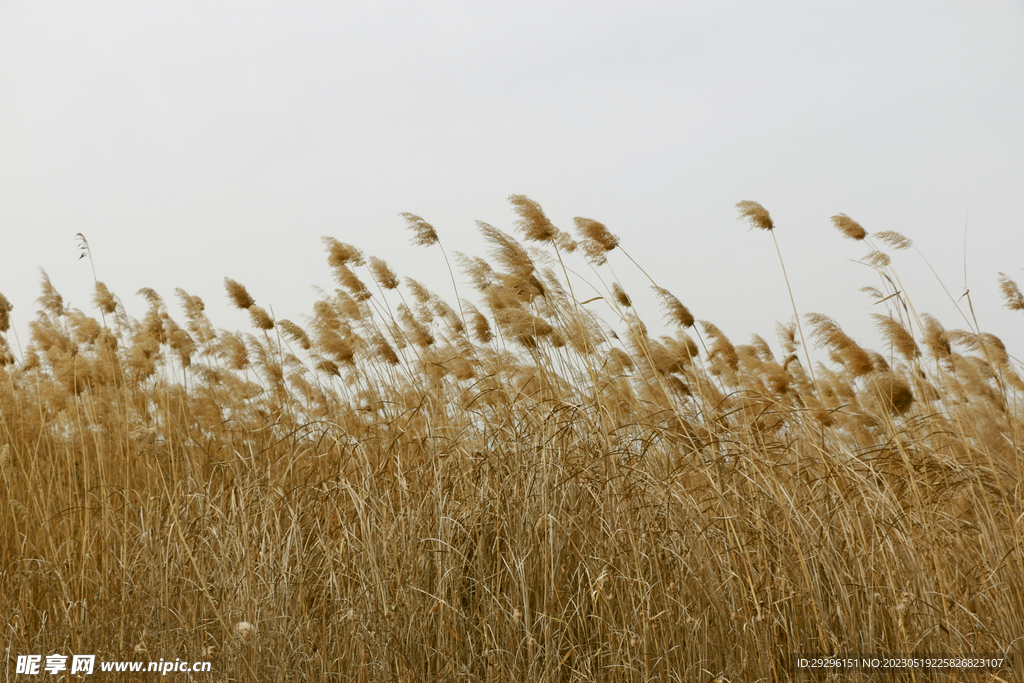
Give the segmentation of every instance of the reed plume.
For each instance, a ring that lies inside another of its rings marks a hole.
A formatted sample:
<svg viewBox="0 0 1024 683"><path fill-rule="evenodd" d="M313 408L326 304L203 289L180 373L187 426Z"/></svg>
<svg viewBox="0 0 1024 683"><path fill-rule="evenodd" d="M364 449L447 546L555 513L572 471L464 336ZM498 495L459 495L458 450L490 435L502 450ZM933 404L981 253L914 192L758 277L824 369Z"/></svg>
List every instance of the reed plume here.
<svg viewBox="0 0 1024 683"><path fill-rule="evenodd" d="M628 295L616 281L612 285L612 295L614 299L620 306L628 308L632 306L632 301Z"/></svg>
<svg viewBox="0 0 1024 683"><path fill-rule="evenodd" d="M773 231L774 225L769 213L763 206L756 202L748 200L737 202L736 207L740 213L740 218L748 221L752 227L764 230Z"/></svg>
<svg viewBox="0 0 1024 683"><path fill-rule="evenodd" d="M52 284L48 275L44 270L40 269L41 274L42 292L37 302L42 306L43 310L54 316L58 316L63 315L64 311L63 298L56 290Z"/></svg>
<svg viewBox="0 0 1024 683"><path fill-rule="evenodd" d="M407 226L413 233L411 240L412 244L419 246L431 246L438 243L438 236L433 226L417 215L409 213L402 213L401 216L406 220Z"/></svg>
<svg viewBox="0 0 1024 683"><path fill-rule="evenodd" d="M13 306L7 298L0 292L0 333L6 333L10 328L10 313L13 309Z"/></svg>
<svg viewBox="0 0 1024 683"><path fill-rule="evenodd" d="M225 278L225 287L228 293L229 298L235 307L241 310L247 310L255 304L254 300L243 285L229 278Z"/></svg>
<svg viewBox="0 0 1024 683"><path fill-rule="evenodd" d="M835 320L825 315L814 313L809 313L805 317L812 329L811 335L820 347L826 348L836 353L853 377L858 377L871 373L874 367L869 355L851 338L844 332Z"/></svg>
<svg viewBox="0 0 1024 683"><path fill-rule="evenodd" d="M619 244L619 238L611 233L604 224L592 219L578 217L573 220L575 228L580 238L580 246L584 254L596 265L602 265L607 261L606 253L615 249Z"/></svg>
<svg viewBox="0 0 1024 683"><path fill-rule="evenodd" d="M94 302L103 314L113 314L116 309L117 303L114 297L107 287L103 282L96 281L95 286Z"/></svg>
<svg viewBox="0 0 1024 683"><path fill-rule="evenodd" d="M877 314L872 314L876 327L896 350L909 362L921 356L919 347L913 337L907 330L902 323L889 316Z"/></svg>
<svg viewBox="0 0 1024 683"><path fill-rule="evenodd" d="M841 213L831 217L834 226L847 238L858 241L865 239L868 233L861 225L846 215Z"/></svg>
<svg viewBox="0 0 1024 683"><path fill-rule="evenodd" d="M328 237L324 257L338 288L319 291L302 326L270 315L239 283L225 279L229 300L263 332L215 331L201 298L175 289L184 317L179 324L157 290L142 288L138 320L96 280L96 304L114 323L71 307L46 279L22 358L10 353L11 305L0 295L0 579L0 609L10 652L59 652L76 643L119 644L149 658L212 659L220 678L235 680L393 680L689 680L702 669L723 680L787 680L792 651L832 652L865 644L886 651L1016 653L1024 623L1024 567L1015 553L1024 509L1019 492L1024 381L1010 344L981 329L947 330L902 292L891 314L871 316L883 354L852 340L833 317L808 315L819 353L805 344L796 319L778 325L779 340L733 344L717 326L701 320L699 340L690 311L664 288L626 293L617 275L596 267L620 242L596 221L575 220L581 255L531 200L515 195L511 205L525 242L482 223L489 259L458 255L474 294L455 305L417 280L400 281L384 262ZM882 257L869 255L887 284L865 290L880 303L902 285ZM751 202L743 218L778 237L767 211ZM412 217L414 241L436 244L434 229ZM862 239L888 249L910 241L880 232ZM1019 291L1000 283L1008 308L1024 310ZM365 299L364 265L381 291ZM657 301L665 320L643 320ZM1004 670L992 670L984 680L1011 680Z"/></svg>
<svg viewBox="0 0 1024 683"><path fill-rule="evenodd" d="M874 239L879 240L886 244L890 247L897 250L906 250L913 246L912 241L900 233L893 231L882 231L873 234Z"/></svg>
<svg viewBox="0 0 1024 683"><path fill-rule="evenodd" d="M684 328L689 328L693 327L695 321L688 308L681 303L673 294L666 289L657 286L653 286L654 291L658 293L661 298L661 304L665 312L666 319L671 323Z"/></svg>
<svg viewBox="0 0 1024 683"><path fill-rule="evenodd" d="M525 196L514 194L508 198L514 210L519 217L515 223L518 228L522 231L526 239L541 242L552 242L558 236L559 232L546 216L539 204Z"/></svg>
<svg viewBox="0 0 1024 683"><path fill-rule="evenodd" d="M1010 310L1019 311L1024 311L1024 296L1015 282L1003 273L999 272L999 280L1000 290L1005 302L1004 306Z"/></svg>
<svg viewBox="0 0 1024 683"><path fill-rule="evenodd" d="M277 325L285 337L296 343L298 343L303 350L309 350L312 345L307 333L301 327L290 320L285 319L278 321Z"/></svg>
<svg viewBox="0 0 1024 683"><path fill-rule="evenodd" d="M258 329L265 331L267 331L274 328L274 323L267 311L260 306L252 305L248 309L253 325Z"/></svg>
<svg viewBox="0 0 1024 683"><path fill-rule="evenodd" d="M376 283L382 288L390 290L396 289L399 285L398 277L385 261L376 257L370 257L368 265L371 275Z"/></svg>

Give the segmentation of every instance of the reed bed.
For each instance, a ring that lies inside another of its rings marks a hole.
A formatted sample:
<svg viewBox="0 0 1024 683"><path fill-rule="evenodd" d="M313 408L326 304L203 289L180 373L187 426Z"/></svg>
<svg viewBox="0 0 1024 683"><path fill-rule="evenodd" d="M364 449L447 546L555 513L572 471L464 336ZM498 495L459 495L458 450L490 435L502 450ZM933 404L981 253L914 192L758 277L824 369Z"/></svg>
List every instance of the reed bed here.
<svg viewBox="0 0 1024 683"><path fill-rule="evenodd" d="M516 235L481 222L487 258L446 251L433 225L404 213L415 243L434 253L461 289L453 303L334 237L323 240L337 289L323 293L304 320L274 319L269 294L226 279L226 294L251 317L251 331L215 329L200 298L178 289L178 318L161 294L144 288L138 318L98 280L91 313L66 307L46 276L25 354L15 354L6 338L14 312L0 295L0 641L10 681L16 654L91 653L110 660L212 660L214 671L189 680L290 681L789 681L795 653L1020 653L1024 621L1021 376L1000 339L977 329L949 329L914 306L893 265L910 241L897 233L872 234L841 213L832 222L876 272L878 351L860 346L828 315L804 312L778 328L776 351L760 335L738 345L656 281L649 292L626 292L609 270L608 258L630 263L619 238L597 220L576 218L572 235L552 225L536 201L512 196ZM969 672L868 675L863 680L1010 680L1017 672ZM773 234L777 228L763 206L741 201L740 217ZM665 319L643 321L633 308L639 296L664 308ZM1009 309L1024 310L1018 286L1004 275L1000 282ZM577 297L581 276L604 295Z"/></svg>

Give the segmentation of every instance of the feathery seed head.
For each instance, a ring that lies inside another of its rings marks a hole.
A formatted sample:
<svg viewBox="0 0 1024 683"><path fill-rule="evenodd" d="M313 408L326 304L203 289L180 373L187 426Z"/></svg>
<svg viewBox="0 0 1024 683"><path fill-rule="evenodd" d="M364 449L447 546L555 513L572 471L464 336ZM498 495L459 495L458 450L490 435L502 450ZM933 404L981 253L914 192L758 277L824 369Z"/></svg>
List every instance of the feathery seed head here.
<svg viewBox="0 0 1024 683"><path fill-rule="evenodd" d="M862 261L876 268L884 268L889 266L891 262L890 257L885 253L879 250L875 250L866 255Z"/></svg>
<svg viewBox="0 0 1024 683"><path fill-rule="evenodd" d="M274 323L265 309L259 306L253 305L248 310L254 326L258 329L266 331L274 328Z"/></svg>
<svg viewBox="0 0 1024 683"><path fill-rule="evenodd" d="M596 220L580 217L573 218L575 228L581 239L579 245L587 258L599 266L606 262L605 253L615 249L619 244L619 238L611 233L606 226Z"/></svg>
<svg viewBox="0 0 1024 683"><path fill-rule="evenodd" d="M418 281L412 278L406 277L405 283L418 307L425 307L430 303L433 298L433 293Z"/></svg>
<svg viewBox="0 0 1024 683"><path fill-rule="evenodd" d="M187 326L189 331L198 342L203 343L211 341L216 335L210 322L204 312L205 306L201 298L197 296L190 295L179 287L176 292L184 310L188 321Z"/></svg>
<svg viewBox="0 0 1024 683"><path fill-rule="evenodd" d="M285 336L292 341L298 343L302 349L307 350L311 349L311 343L307 334L300 326L289 320L285 319L277 322L278 327Z"/></svg>
<svg viewBox="0 0 1024 683"><path fill-rule="evenodd" d="M162 298L154 289L147 287L142 287L137 293L137 295L144 297L149 304L154 307L161 308L165 305Z"/></svg>
<svg viewBox="0 0 1024 683"><path fill-rule="evenodd" d="M224 332L220 338L220 353L225 359L231 369L238 370L242 370L249 366L249 360L248 351L242 339L238 334Z"/></svg>
<svg viewBox="0 0 1024 683"><path fill-rule="evenodd" d="M13 308L13 306L5 296L0 292L0 333L6 333L10 327L10 313Z"/></svg>
<svg viewBox="0 0 1024 683"><path fill-rule="evenodd" d="M158 435L157 430L153 427L147 424L145 420L136 412L133 410L128 413L127 423L129 439L136 444L139 449L140 454L146 457L154 454Z"/></svg>
<svg viewBox="0 0 1024 683"><path fill-rule="evenodd" d="M906 413L914 402L914 397L907 383L890 372L884 371L874 374L869 380L869 388L885 412L891 415L902 415Z"/></svg>
<svg viewBox="0 0 1024 683"><path fill-rule="evenodd" d="M397 288L399 284L398 277L385 261L376 257L370 257L368 267L372 277L379 286L385 289L392 290Z"/></svg>
<svg viewBox="0 0 1024 683"><path fill-rule="evenodd" d="M407 338L415 345L424 348L433 344L435 340L428 327L418 321L405 304L399 304L398 309L398 317Z"/></svg>
<svg viewBox="0 0 1024 683"><path fill-rule="evenodd" d="M202 314L205 309L204 303L200 297L190 295L182 289L178 288L176 293L188 318L192 319Z"/></svg>
<svg viewBox="0 0 1024 683"><path fill-rule="evenodd" d="M412 244L419 246L430 246L439 242L439 238L434 228L422 218L412 213L402 213L401 216L406 220L408 228L413 232L413 236L411 240Z"/></svg>
<svg viewBox="0 0 1024 683"><path fill-rule="evenodd" d="M864 228L858 223L846 215L841 213L830 218L834 225L845 237L855 240L863 240L868 234Z"/></svg>
<svg viewBox="0 0 1024 683"><path fill-rule="evenodd" d="M949 361L952 352L949 333L944 328L939 321L929 314L925 313L921 315L925 343L934 358L938 361Z"/></svg>
<svg viewBox="0 0 1024 683"><path fill-rule="evenodd" d="M687 328L693 327L695 321L688 308L666 289L654 285L653 289L662 297L662 307L665 311L665 316L668 321L682 327Z"/></svg>
<svg viewBox="0 0 1024 683"><path fill-rule="evenodd" d="M893 231L883 231L874 233L874 238L881 241L890 247L897 250L904 250L909 249L912 245L912 241L900 233Z"/></svg>
<svg viewBox="0 0 1024 683"><path fill-rule="evenodd" d="M627 294L616 281L612 286L612 291L613 297L618 304L623 307L631 307L632 303L630 298Z"/></svg>
<svg viewBox="0 0 1024 683"><path fill-rule="evenodd" d="M229 278L225 278L225 285L228 295L235 307L244 310L248 309L254 305L255 301L249 294L243 285Z"/></svg>
<svg viewBox="0 0 1024 683"><path fill-rule="evenodd" d="M557 248L566 253L573 253L577 248L578 244L568 233L558 230L555 241Z"/></svg>
<svg viewBox="0 0 1024 683"><path fill-rule="evenodd" d="M103 282L97 281L95 284L95 289L94 302L103 314L112 314L116 309L116 301L114 297L107 287Z"/></svg>
<svg viewBox="0 0 1024 683"><path fill-rule="evenodd" d="M375 358L391 365L398 365L399 359L395 351L382 335L377 334L370 338L370 346Z"/></svg>
<svg viewBox="0 0 1024 683"><path fill-rule="evenodd" d="M836 354L853 377L859 377L869 373L875 368L869 355L851 338L845 333L834 319L818 313L809 313L804 315L812 329L811 335L820 347L826 348Z"/></svg>
<svg viewBox="0 0 1024 683"><path fill-rule="evenodd" d="M1024 298L1017 284L1005 274L1000 271L999 276L1000 289L1005 302L1004 306L1010 310L1019 311L1024 311ZM2 317L0 317L0 331L2 331ZM2 308L2 301L0 301L0 308Z"/></svg>
<svg viewBox="0 0 1024 683"><path fill-rule="evenodd" d="M38 301L45 311L58 316L63 315L64 311L62 296L56 290L53 286L46 272L41 268L42 278L42 293Z"/></svg>
<svg viewBox="0 0 1024 683"><path fill-rule="evenodd" d="M868 294L872 297L879 300L884 299L885 296L878 288L871 286L860 287L859 291L864 292Z"/></svg>
<svg viewBox="0 0 1024 683"><path fill-rule="evenodd" d="M364 265L364 258L362 252L357 248L351 245L339 241L329 236L325 236L320 238L326 246L328 253L328 263L333 268L339 268L350 264L355 267Z"/></svg>
<svg viewBox="0 0 1024 683"><path fill-rule="evenodd" d="M495 319L502 331L507 335L528 348L535 348L537 344L536 338L551 334L553 330L550 324L520 308L511 307L501 309L495 312Z"/></svg>
<svg viewBox="0 0 1024 683"><path fill-rule="evenodd" d="M614 375L618 375L625 371L632 371L634 367L633 359L624 351L614 346L609 353L607 360L607 368L610 373Z"/></svg>
<svg viewBox="0 0 1024 683"><path fill-rule="evenodd" d="M329 375L340 376L340 372L337 364L328 359L315 356L313 357L314 363L314 367L319 371Z"/></svg>
<svg viewBox="0 0 1024 683"><path fill-rule="evenodd" d="M739 357L734 346L724 333L716 326L708 321L700 321L705 333L714 342L709 350L709 358L719 358L724 362L726 366L734 371L738 368Z"/></svg>
<svg viewBox="0 0 1024 683"><path fill-rule="evenodd" d="M550 242L557 237L558 231L546 216L539 204L530 199L524 195L510 195L508 198L519 217L515 224L523 233L526 239L542 242Z"/></svg>
<svg viewBox="0 0 1024 683"><path fill-rule="evenodd" d="M248 640L254 637L256 633L256 629L254 625L246 621L241 621L235 624L235 634L237 638L244 640Z"/></svg>
<svg viewBox="0 0 1024 683"><path fill-rule="evenodd" d="M498 277L487 261L479 257L469 256L460 252L456 252L455 256L464 275L468 277L474 289L480 292L485 291Z"/></svg>
<svg viewBox="0 0 1024 683"><path fill-rule="evenodd" d="M877 314L872 314L876 327L888 340L895 349L909 361L920 356L920 350L912 336L902 323L888 316Z"/></svg>
<svg viewBox="0 0 1024 683"><path fill-rule="evenodd" d="M487 344L492 340L493 336L489 322L485 316L478 310L474 307L467 307L471 332L478 343Z"/></svg>
<svg viewBox="0 0 1024 683"><path fill-rule="evenodd" d="M364 301L371 298L371 294L364 284L349 267L343 264L339 264L333 268L336 279L355 301Z"/></svg>
<svg viewBox="0 0 1024 683"><path fill-rule="evenodd" d="M736 203L736 207L739 211L741 220L745 219L749 221L753 227L770 231L774 229L774 225L769 213L763 206L756 202L747 200Z"/></svg>
<svg viewBox="0 0 1024 683"><path fill-rule="evenodd" d="M535 268L534 263L524 247L510 235L482 221L477 221L477 225L486 242L490 245L490 253L497 262L511 274L516 274L521 277L525 277L533 273Z"/></svg>
<svg viewBox="0 0 1024 683"><path fill-rule="evenodd" d="M784 352L787 356L795 354L797 348L799 343L797 340L797 327L795 323L791 323L787 324L777 323L776 328L777 335L783 348Z"/></svg>

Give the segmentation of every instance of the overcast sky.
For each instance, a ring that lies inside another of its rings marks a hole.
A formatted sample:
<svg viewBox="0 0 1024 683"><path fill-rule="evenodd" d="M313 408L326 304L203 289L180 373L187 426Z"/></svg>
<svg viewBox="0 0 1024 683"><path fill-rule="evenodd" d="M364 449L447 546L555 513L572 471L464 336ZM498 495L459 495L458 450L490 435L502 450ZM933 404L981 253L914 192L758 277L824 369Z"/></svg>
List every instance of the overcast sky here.
<svg viewBox="0 0 1024 683"><path fill-rule="evenodd" d="M866 346L879 347L867 315L880 310L858 288L879 283L869 268L855 263L866 248L840 237L828 218L845 212L870 231L897 230L912 238L956 299L964 292L964 271L981 327L1000 335L1018 357L1024 354L1024 316L1001 308L996 273L1003 270L1024 285L1024 2L923 2L385 2L49 1L0 1L0 291L11 300L22 343L38 297L41 266L70 304L91 311L92 273L78 255L74 234L87 235L98 274L138 318L146 309L136 290L152 286L176 309L175 287L203 297L216 327L247 328L247 319L227 307L223 277L244 282L258 303L297 321L313 307L313 285L333 289L319 236L330 235L388 260L400 275L421 278L445 296L452 291L440 253L409 245L400 212L418 213L434 225L448 249L483 254L475 220L512 230L508 194L525 194L540 203L555 224L568 231L574 215L602 220L653 278L740 344L759 332L775 345L774 324L793 315L771 237L737 221L736 202L757 200L771 212L800 311L830 314ZM964 326L949 299L916 252L899 252L894 261L912 301L950 326ZM613 254L612 265L636 300L648 299L647 283L626 260Z"/></svg>

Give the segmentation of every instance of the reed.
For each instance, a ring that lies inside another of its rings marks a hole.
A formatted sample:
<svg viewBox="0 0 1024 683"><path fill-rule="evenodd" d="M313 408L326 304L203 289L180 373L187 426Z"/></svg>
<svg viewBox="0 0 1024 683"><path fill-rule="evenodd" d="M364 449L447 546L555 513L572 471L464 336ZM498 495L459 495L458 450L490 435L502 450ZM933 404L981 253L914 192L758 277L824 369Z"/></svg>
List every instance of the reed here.
<svg viewBox="0 0 1024 683"><path fill-rule="evenodd" d="M538 203L513 194L514 225L532 244L480 222L489 257L456 255L475 300L448 301L351 245L325 237L328 264L340 289L321 295L301 322L274 318L267 294L225 279L228 299L251 316L252 331L215 329L200 298L177 289L180 323L158 292L142 289L139 319L97 279L94 315L67 306L46 275L25 354L15 354L6 338L19 312L0 294L0 633L9 654L94 653L105 660L212 659L214 680L589 681L793 680L792 654L891 653L1020 654L1024 615L1021 401L1024 383L1004 342L977 329L947 329L934 317L917 311L894 270L910 240L893 232L871 234L843 213L832 219L842 235L861 243L882 284L867 290L878 302L879 352L852 340L836 317L811 313L779 327L780 355L759 335L739 344L656 283L651 303L663 308L665 328L641 318L645 303L623 289L611 266L633 267L617 236L595 219L575 219L576 240L552 224ZM416 245L439 246L437 230L418 215L404 214ZM774 236L777 228L764 206L741 201L740 216ZM576 300L569 273L584 273L608 301ZM1010 311L1024 310L1018 285L1002 274L998 283ZM1010 680L1014 673L962 671L956 680ZM804 323L817 351L802 341Z"/></svg>

